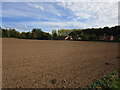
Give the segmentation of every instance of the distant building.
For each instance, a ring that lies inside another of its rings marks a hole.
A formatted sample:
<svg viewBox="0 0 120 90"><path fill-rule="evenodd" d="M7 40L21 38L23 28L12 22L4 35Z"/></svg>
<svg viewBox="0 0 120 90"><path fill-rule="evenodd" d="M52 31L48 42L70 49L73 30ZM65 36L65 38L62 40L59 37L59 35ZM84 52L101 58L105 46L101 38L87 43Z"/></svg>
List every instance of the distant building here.
<svg viewBox="0 0 120 90"><path fill-rule="evenodd" d="M104 36L99 36L99 40L103 40L110 41L116 40L115 39L113 35L108 35Z"/></svg>
<svg viewBox="0 0 120 90"><path fill-rule="evenodd" d="M69 40L70 38L70 36L68 36L64 38L66 39L64 40Z"/></svg>
<svg viewBox="0 0 120 90"><path fill-rule="evenodd" d="M110 38L110 42L111 41L115 40L114 36L111 36Z"/></svg>
<svg viewBox="0 0 120 90"><path fill-rule="evenodd" d="M82 38L80 37L78 37L78 40L82 40Z"/></svg>
<svg viewBox="0 0 120 90"><path fill-rule="evenodd" d="M71 38L70 36L70 40L73 40L72 36Z"/></svg>

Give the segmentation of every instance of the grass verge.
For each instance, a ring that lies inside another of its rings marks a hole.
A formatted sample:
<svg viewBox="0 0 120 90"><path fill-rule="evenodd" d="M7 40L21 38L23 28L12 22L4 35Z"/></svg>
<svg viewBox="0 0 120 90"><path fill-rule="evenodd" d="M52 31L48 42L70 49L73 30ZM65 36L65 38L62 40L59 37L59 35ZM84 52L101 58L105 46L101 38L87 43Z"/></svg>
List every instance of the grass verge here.
<svg viewBox="0 0 120 90"><path fill-rule="evenodd" d="M116 71L115 71L111 73L105 77L100 80L98 80L91 85L89 86L86 87L88 88L92 88L90 89L95 88L107 88L111 89L109 88L115 89L119 89L120 90L120 70Z"/></svg>

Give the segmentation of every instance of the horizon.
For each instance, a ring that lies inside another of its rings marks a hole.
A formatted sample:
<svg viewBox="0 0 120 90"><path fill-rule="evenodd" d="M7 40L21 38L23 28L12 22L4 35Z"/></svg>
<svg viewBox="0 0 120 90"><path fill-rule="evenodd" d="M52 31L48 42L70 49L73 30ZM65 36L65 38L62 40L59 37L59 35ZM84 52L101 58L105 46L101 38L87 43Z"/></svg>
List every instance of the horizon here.
<svg viewBox="0 0 120 90"><path fill-rule="evenodd" d="M112 27L118 25L118 3L116 2L75 2L2 2L2 27L5 28L14 28L18 31L21 32L25 32L30 31L34 28L39 28L43 30L44 32L48 32L51 33L55 28L55 30L62 29L78 29L97 28L102 28L108 26L108 27ZM19 6L21 7L18 7Z"/></svg>

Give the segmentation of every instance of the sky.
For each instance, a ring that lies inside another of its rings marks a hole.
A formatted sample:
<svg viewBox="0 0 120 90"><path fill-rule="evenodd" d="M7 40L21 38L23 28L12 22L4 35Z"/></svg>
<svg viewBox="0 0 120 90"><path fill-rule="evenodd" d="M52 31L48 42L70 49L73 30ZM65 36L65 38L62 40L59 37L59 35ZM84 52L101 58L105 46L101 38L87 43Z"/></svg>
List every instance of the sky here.
<svg viewBox="0 0 120 90"><path fill-rule="evenodd" d="M50 32L55 29L57 30L60 29L78 29L93 28L97 28L102 27L109 26L109 27L118 25L118 2L72 2L66 2L63 0L60 2L14 2L16 1L12 2L5 1L7 2L2 2L0 5L2 8L2 12L0 9L0 17L2 17L2 27L7 28L14 28L19 31L21 32L25 32L30 31L34 28L40 28L44 31L46 32Z"/></svg>

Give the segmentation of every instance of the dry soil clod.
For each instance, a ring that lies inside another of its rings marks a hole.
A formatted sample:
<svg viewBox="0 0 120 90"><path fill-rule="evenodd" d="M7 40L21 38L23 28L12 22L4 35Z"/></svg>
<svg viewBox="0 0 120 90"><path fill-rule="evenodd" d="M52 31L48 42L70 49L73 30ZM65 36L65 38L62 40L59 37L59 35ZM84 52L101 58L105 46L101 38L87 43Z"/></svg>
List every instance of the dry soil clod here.
<svg viewBox="0 0 120 90"><path fill-rule="evenodd" d="M52 84L56 84L57 80L55 79L54 79L50 81Z"/></svg>
<svg viewBox="0 0 120 90"><path fill-rule="evenodd" d="M105 63L105 65L110 65L110 63Z"/></svg>

